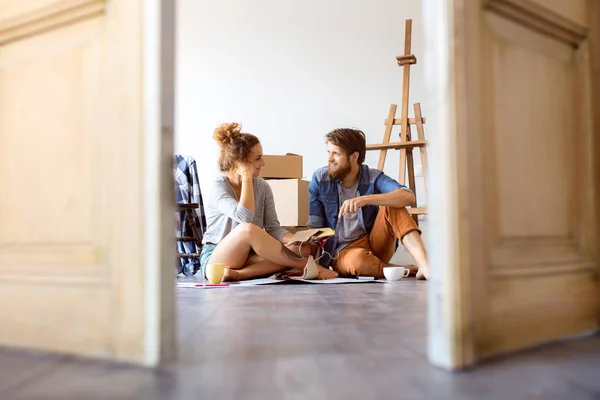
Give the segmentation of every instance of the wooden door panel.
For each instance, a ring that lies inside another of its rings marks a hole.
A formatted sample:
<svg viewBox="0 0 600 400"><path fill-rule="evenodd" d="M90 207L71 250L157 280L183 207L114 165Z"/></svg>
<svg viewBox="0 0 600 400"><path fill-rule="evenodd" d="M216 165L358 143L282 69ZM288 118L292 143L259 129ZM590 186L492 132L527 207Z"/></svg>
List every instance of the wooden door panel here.
<svg viewBox="0 0 600 400"><path fill-rule="evenodd" d="M99 57L100 18L32 38L25 43L20 42L0 48L3 63L0 68L0 130L4 133L0 138L0 147L14 150L6 153L0 161L0 170L16 172L5 174L7 186L12 189L0 197L0 219L6 221L15 215L19 216L19 224L3 224L0 228L0 243L12 243L26 246L51 237L54 243L62 245L77 243L92 244L93 227L99 216L91 210L100 211L98 187L92 183L100 181L98 176L92 176L92 171L99 172L98 163L101 158L95 154L101 136L96 133L98 124L90 110L98 107ZM31 50L38 47L50 50L46 53L30 58ZM71 43L70 37L81 37L81 42ZM47 179L50 172L54 179Z"/></svg>
<svg viewBox="0 0 600 400"><path fill-rule="evenodd" d="M20 2L21 1L4 0L0 0L0 14L3 20L12 20L16 18L23 19L25 17L29 17L33 15L49 15L48 8L56 9L56 0L31 0ZM76 2L73 1L68 1L69 7ZM68 2L58 2L66 5Z"/></svg>
<svg viewBox="0 0 600 400"><path fill-rule="evenodd" d="M585 130L585 109L579 100L581 67L574 50L567 45L488 12L485 17L487 31L484 37L484 76L489 79L488 91L491 95L481 104L485 117L483 134L484 152L488 155L484 170L486 191L486 225L491 257L490 262L494 270L510 268L511 264L518 264L520 269L527 265L585 262L580 245L580 226L590 223L581 212L581 199L591 195L591 191L583 185L585 176L589 176L591 163L581 161L590 158L579 144L589 139L590 132Z"/></svg>
<svg viewBox="0 0 600 400"><path fill-rule="evenodd" d="M590 251L591 238L583 232L595 232L594 207L582 208L584 200L594 197L594 185L591 179L593 155L586 144L591 141L593 132L586 123L591 116L585 103L589 70L588 45L585 40L586 27L562 20L555 12L566 6L567 2L553 2L557 9L537 7L531 4L527 10L532 16L533 24L505 12L492 1L482 10L480 30L482 34L480 65L485 94L479 106L483 109L482 150L486 156L483 172L485 194L482 211L484 231L480 243L487 250L485 283L487 298L479 308L482 327L477 345L483 357L598 328L598 310L597 263ZM548 32L564 29L581 35L570 42ZM581 3L574 2L568 8L577 17ZM521 8L530 3L521 2Z"/></svg>
<svg viewBox="0 0 600 400"><path fill-rule="evenodd" d="M556 339L594 330L598 327L598 285L595 274L587 270L581 271L547 270L541 267L537 274L530 270L528 274L516 273L507 276L493 277L489 286L490 295L484 327L480 333L480 340L478 344L480 357L484 358L504 352L533 346Z"/></svg>
<svg viewBox="0 0 600 400"><path fill-rule="evenodd" d="M103 177L111 169L106 155L96 150L108 147L102 143L111 137L103 134L97 110L101 109L99 86L101 78L101 37L105 20L103 15L80 20L78 14L64 7L62 13L54 14L60 7L46 7L48 2L4 2L5 7L11 5L8 15L0 24L13 32L31 30L27 37L13 37L0 47L0 158L0 173L7 188L0 197L0 273L2 303L11 305L0 309L0 319L12 329L2 331L0 341L5 344L27 346L99 356L110 355L111 283L110 247L107 241L107 225L101 222L107 218L106 196L111 194ZM40 18L61 21L44 32L34 29Z"/></svg>
<svg viewBox="0 0 600 400"><path fill-rule="evenodd" d="M150 61L158 64L160 51L160 26L154 26L160 19L150 20L143 26L144 7L155 7L149 14L160 16L160 2L85 0L0 0L0 175L3 189L0 195L0 313L0 345L29 347L155 365L172 347L172 273L158 269L160 263L169 262L172 251L163 251L170 243L164 238L172 235L171 225L166 224L171 199L161 194L172 178L167 160L172 160L172 137L160 137L162 118L146 119L148 107L152 106L152 115L161 114L160 74L146 75L145 50ZM146 42L144 34L154 35ZM147 94L144 84L152 86Z"/></svg>
<svg viewBox="0 0 600 400"><path fill-rule="evenodd" d="M491 158L495 161L485 173L492 179L488 183L492 192L490 198L499 224L496 234L501 238L515 236L568 236L570 221L569 217L571 186L575 172L573 166L574 155L572 146L574 85L575 68L572 51L568 46L545 38L539 34L496 16L487 14L485 20L489 30L485 40L487 62L485 66L490 77L492 95L484 105L492 116L489 120L490 129L485 131L485 140L490 142Z"/></svg>
<svg viewBox="0 0 600 400"><path fill-rule="evenodd" d="M103 16L106 8L106 0L28 0L24 1L0 0L0 41L0 45L32 36L39 35L51 30L89 19L95 16Z"/></svg>
<svg viewBox="0 0 600 400"><path fill-rule="evenodd" d="M588 26L588 17L589 9L587 0L575 0L567 2L563 0L532 0L531 2L540 7L536 10L540 13L545 13L549 11L556 16L561 16L564 18L582 26ZM516 1L512 0L511 3L519 3Z"/></svg>
<svg viewBox="0 0 600 400"><path fill-rule="evenodd" d="M449 37L444 47L431 40L436 66L444 65L433 86L453 100L436 116L445 140L438 139L437 159L431 169L457 185L457 193L449 192L443 207L432 206L432 225L445 229L446 236L433 232L433 237L446 238L440 243L432 243L432 263L436 263L430 298L430 326L446 334L431 335L430 358L435 364L449 368L465 367L492 356L598 330L600 305L598 244L600 240L598 221L600 182L594 174L598 159L599 127L594 124L593 105L599 101L591 87L600 77L592 72L592 59L598 56L600 37L591 17L597 13L598 2L561 0L546 1L516 0L451 0L438 13L438 19L424 22L442 27L432 38ZM447 49L449 60L444 60L442 48Z"/></svg>

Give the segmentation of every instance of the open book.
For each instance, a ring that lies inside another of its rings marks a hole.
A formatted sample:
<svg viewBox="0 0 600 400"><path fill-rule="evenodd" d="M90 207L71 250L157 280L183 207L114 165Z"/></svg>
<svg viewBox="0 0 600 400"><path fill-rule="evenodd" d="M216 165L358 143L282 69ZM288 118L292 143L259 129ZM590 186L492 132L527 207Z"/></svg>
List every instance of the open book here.
<svg viewBox="0 0 600 400"><path fill-rule="evenodd" d="M292 244L299 244L326 239L335 235L335 231L330 228L315 228L313 229L309 229L296 232L291 239L289 243ZM317 278L318 274L318 266L315 260L310 256L304 269L302 277L292 277L292 279L304 279L313 280Z"/></svg>
<svg viewBox="0 0 600 400"><path fill-rule="evenodd" d="M311 241L317 241L331 237L335 235L335 231L330 228L315 228L311 229L299 231L294 234L290 242L292 244L296 244L305 243Z"/></svg>

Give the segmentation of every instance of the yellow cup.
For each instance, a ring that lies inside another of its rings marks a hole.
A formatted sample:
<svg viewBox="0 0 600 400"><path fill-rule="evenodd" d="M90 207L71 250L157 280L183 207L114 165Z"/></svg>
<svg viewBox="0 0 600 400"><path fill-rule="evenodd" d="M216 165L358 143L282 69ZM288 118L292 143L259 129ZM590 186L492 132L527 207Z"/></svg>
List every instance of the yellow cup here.
<svg viewBox="0 0 600 400"><path fill-rule="evenodd" d="M221 283L226 270L229 267L224 264L220 263L209 263L206 267L206 277L211 284L216 284Z"/></svg>

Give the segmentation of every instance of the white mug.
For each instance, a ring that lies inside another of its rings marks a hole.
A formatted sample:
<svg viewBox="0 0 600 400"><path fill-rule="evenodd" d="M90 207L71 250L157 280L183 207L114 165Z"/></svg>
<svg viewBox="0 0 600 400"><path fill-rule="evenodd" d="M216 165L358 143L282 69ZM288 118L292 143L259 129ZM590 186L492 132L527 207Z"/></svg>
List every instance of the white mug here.
<svg viewBox="0 0 600 400"><path fill-rule="evenodd" d="M410 269L403 267L399 267L396 266L392 267L384 267L383 270L384 275L387 280L391 281L395 281L403 279L404 277L408 277L410 273Z"/></svg>

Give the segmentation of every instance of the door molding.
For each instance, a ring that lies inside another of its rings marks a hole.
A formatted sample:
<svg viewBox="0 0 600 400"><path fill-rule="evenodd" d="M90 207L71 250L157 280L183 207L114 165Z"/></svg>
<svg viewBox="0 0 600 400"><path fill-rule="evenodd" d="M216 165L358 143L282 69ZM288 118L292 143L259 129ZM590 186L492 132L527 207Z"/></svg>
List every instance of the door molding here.
<svg viewBox="0 0 600 400"><path fill-rule="evenodd" d="M577 48L586 37L588 33L589 29L568 19L529 0L484 0L484 6L486 9L513 21L523 25L528 28L561 41L575 48Z"/></svg>
<svg viewBox="0 0 600 400"><path fill-rule="evenodd" d="M68 25L103 14L106 8L106 0L61 0L47 6L34 10L25 10L15 15L4 19L0 19L0 46L19 40L25 39L40 33Z"/></svg>

